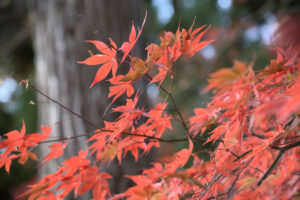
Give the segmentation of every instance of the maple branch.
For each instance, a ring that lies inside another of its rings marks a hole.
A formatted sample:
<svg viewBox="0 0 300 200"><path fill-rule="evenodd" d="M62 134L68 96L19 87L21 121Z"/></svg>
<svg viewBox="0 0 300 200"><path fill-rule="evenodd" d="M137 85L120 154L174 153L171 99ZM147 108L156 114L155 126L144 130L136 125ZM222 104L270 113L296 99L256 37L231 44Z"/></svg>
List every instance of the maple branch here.
<svg viewBox="0 0 300 200"><path fill-rule="evenodd" d="M241 173L240 173L236 175L236 177L231 186L227 192L227 200L229 199L230 195L230 194L238 179Z"/></svg>
<svg viewBox="0 0 300 200"><path fill-rule="evenodd" d="M69 108L62 104L56 100L52 98L35 87L35 86L28 83L28 87L32 89L39 94L48 99L54 103L58 105L72 114L76 116L86 123L93 127L97 129L99 129L99 131L94 131L89 133L77 135L69 137L57 139L50 140L39 142L42 143L48 143L52 142L68 140L73 139L80 137L89 136L98 132L102 131L113 132L113 130L108 130L100 128L99 127L83 117L83 116L75 112ZM150 139L154 139L160 142L174 142L187 141L188 139L187 137L179 139L167 139L159 138L152 136L142 135L133 133L125 132L121 132L121 134L126 135L128 135L140 137L144 137ZM23 79L13 72L12 75L16 77L19 81L22 81ZM171 94L167 91L166 91L171 98L173 99ZM180 113L178 109L174 103L175 107L175 109ZM181 114L180 115L182 118Z"/></svg>
<svg viewBox="0 0 300 200"><path fill-rule="evenodd" d="M151 142L162 142L169 143L176 142L187 141L188 139L188 137L176 139L166 139L160 138L153 136L142 135L134 133L126 132L121 132L122 135L126 135L139 137L143 137L149 139L148 141ZM73 139L80 137L90 136L94 134L98 133L102 131L109 132L113 132L113 130L104 129L98 128L98 130L97 131L93 131L88 133L76 135L75 136L67 137L56 139L48 140L40 142L39 144L45 143L49 143L53 142L62 141ZM202 139L196 138L194 138L194 140L196 140L204 142L207 141ZM157 140L155 141L149 141L151 140ZM146 140L145 142L147 142Z"/></svg>
<svg viewBox="0 0 300 200"><path fill-rule="evenodd" d="M152 139L156 140L160 142L174 142L187 141L188 139L188 137L177 139L166 139L160 138L153 136L142 135L133 133L123 132L120 134L127 135L140 137L144 137L148 139ZM105 129L104 131L106 131Z"/></svg>
<svg viewBox="0 0 300 200"><path fill-rule="evenodd" d="M281 159L286 150L280 150L279 153L276 158L273 162L269 169L267 171L259 181L258 180L257 186L260 186L265 179L270 175L272 171L277 165Z"/></svg>
<svg viewBox="0 0 300 200"><path fill-rule="evenodd" d="M266 139L266 137L262 135L252 132L251 135L258 138L262 139Z"/></svg>
<svg viewBox="0 0 300 200"><path fill-rule="evenodd" d="M265 174L262 170L256 167L254 167L250 165L248 166L253 169L254 169L263 174Z"/></svg>
<svg viewBox="0 0 300 200"><path fill-rule="evenodd" d="M83 117L83 116L75 112L69 108L52 98L35 87L35 86L28 83L28 87L32 89L38 93L39 94L48 99L62 108L81 119L84 122L95 128L100 130L101 131L114 132L111 130L107 130L99 128L99 127ZM121 132L121 134L126 135L128 135L140 137L144 137L150 139L154 139L160 142L174 142L187 141L188 139L187 137L179 139L167 139L159 138L152 136L142 135L131 133L125 132ZM86 133L88 134L82 134L64 138L50 140L41 142L42 143L47 143L52 142L61 141L78 138L78 137L82 137L91 135L91 133ZM172 96L166 89L161 86L160 88L164 90L170 97L176 110L177 111L186 130L187 131L188 130L186 126L182 116L175 103ZM22 81L23 79L13 72L12 75L16 77L19 81ZM93 131L92 133L98 133L94 131Z"/></svg>
<svg viewBox="0 0 300 200"><path fill-rule="evenodd" d="M254 157L250 159L250 160L243 168L236 176L236 177L231 186L227 192L227 196L228 194L227 199L228 200L230 196L230 194L238 179L241 174L250 164L254 158Z"/></svg>
<svg viewBox="0 0 300 200"><path fill-rule="evenodd" d="M236 162L237 161L248 154L249 153L253 151L251 150L249 150L245 152L240 155L238 155L231 151L227 148L225 149L221 149L219 150L224 150L230 153L235 157L237 158L232 162Z"/></svg>
<svg viewBox="0 0 300 200"><path fill-rule="evenodd" d="M228 149L225 150L229 152L232 154L232 155L238 159L240 159L238 155Z"/></svg>
<svg viewBox="0 0 300 200"><path fill-rule="evenodd" d="M99 127L88 120L87 120L81 115L75 112L69 108L52 98L47 95L41 91L36 88L35 86L31 85L29 85L30 88L36 91L36 92L50 100L61 107L69 112L74 115L81 119L82 121L97 129L99 128Z"/></svg>
<svg viewBox="0 0 300 200"><path fill-rule="evenodd" d="M28 87L32 89L36 92L49 100L58 105L62 108L66 110L72 114L76 116L82 120L84 122L97 129L99 128L99 127L83 117L83 116L75 112L69 108L62 104L56 100L50 97L49 96L38 89L33 85L28 83ZM16 78L16 79L20 81L25 80L18 75L14 72L13 72L10 74Z"/></svg>
<svg viewBox="0 0 300 200"><path fill-rule="evenodd" d="M100 131L100 130L98 131L93 131L88 133L82 134L77 135L68 137L64 137L57 139L47 140L39 142L39 144L48 143L62 141L69 140L77 138L82 137L90 136L96 133L99 133Z"/></svg>
<svg viewBox="0 0 300 200"><path fill-rule="evenodd" d="M298 140L298 141L288 145L282 147L276 146L271 145L270 148L282 151L285 151L291 149L295 147L300 146L300 140Z"/></svg>
<svg viewBox="0 0 300 200"><path fill-rule="evenodd" d="M274 149L279 150L279 152L276 158L273 162L269 169L267 171L262 178L258 181L257 186L260 186L265 179L270 175L272 171L277 165L286 151L295 147L300 146L300 140L296 142L282 147L276 146L271 145L270 148Z"/></svg>
<svg viewBox="0 0 300 200"><path fill-rule="evenodd" d="M222 193L218 195L210 197L205 200L208 200L217 199L217 197L220 197L228 194L227 191L226 193Z"/></svg>
<svg viewBox="0 0 300 200"><path fill-rule="evenodd" d="M188 132L188 128L182 115L174 100L172 93L171 93L162 86L155 82L153 83L155 84L170 97L171 101L173 105L181 120L181 122L185 130ZM152 81L153 79L148 73L144 74Z"/></svg>
<svg viewBox="0 0 300 200"><path fill-rule="evenodd" d="M183 126L186 131L188 132L188 129L186 124L181 113L178 108L177 105L176 105L172 95L171 93L169 96L171 100L173 105L177 112L181 120Z"/></svg>
<svg viewBox="0 0 300 200"><path fill-rule="evenodd" d="M239 160L243 157L247 155L247 154L252 152L254 150L249 150L240 155L240 156L232 152L228 149L225 150L228 151L229 151L232 155L236 157L236 159L232 162L235 162ZM263 171L256 167L254 167L250 165L249 166L249 167L254 169L262 173L263 174L265 174Z"/></svg>
<svg viewBox="0 0 300 200"><path fill-rule="evenodd" d="M52 142L63 141L73 139L80 137L89 136L98 132L102 131L113 132L113 130L108 130L100 128L99 127L83 117L83 116L75 112L69 108L52 98L35 87L35 86L28 83L28 87L32 89L38 93L39 94L48 99L62 108L66 110L72 114L76 116L86 123L93 127L97 129L99 129L99 131L94 131L89 133L77 135L69 137L44 141L40 142L41 143L48 143ZM175 142L187 141L188 137L177 139L165 139L152 136L142 135L133 133L125 132L121 132L121 134L126 135L141 137L143 137L156 140L160 142L164 142L168 143ZM176 110L180 116L186 130L187 130L186 126L181 114L176 105L171 94L165 89L161 87L170 97ZM19 81L22 81L23 79L13 72L12 75L16 77Z"/></svg>
<svg viewBox="0 0 300 200"><path fill-rule="evenodd" d="M253 151L251 150L249 150L245 152L239 156L238 155L234 156L237 158L232 162L236 162L237 161L248 154L249 153Z"/></svg>
<svg viewBox="0 0 300 200"><path fill-rule="evenodd" d="M229 199L230 195L230 194L236 183L239 178L240 175L248 166L251 167L250 163L251 163L254 158L254 157L250 159L250 160L236 176L236 177L231 185L231 186L226 193L222 193L218 195L207 198L206 200L209 200L214 199L221 196L227 195L227 200ZM252 152L252 150L250 150L244 153L240 156L239 156L228 150L226 151L229 151L233 155L239 159L245 155L246 155L250 152ZM204 196L203 194L201 198ZM204 193L205 194L207 191Z"/></svg>
<svg viewBox="0 0 300 200"><path fill-rule="evenodd" d="M215 174L211 181L207 186L206 184L206 187L204 191L203 193L202 191L201 197L198 199L202 199L204 196L209 190L213 184L217 181L218 181L219 177L220 179L222 175L220 172L219 174Z"/></svg>

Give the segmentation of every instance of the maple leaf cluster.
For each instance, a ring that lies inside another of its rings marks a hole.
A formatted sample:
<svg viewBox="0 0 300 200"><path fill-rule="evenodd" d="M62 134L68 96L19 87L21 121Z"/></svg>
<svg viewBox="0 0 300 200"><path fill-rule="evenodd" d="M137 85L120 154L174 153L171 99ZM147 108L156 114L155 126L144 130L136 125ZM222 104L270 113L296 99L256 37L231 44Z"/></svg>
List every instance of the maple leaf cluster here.
<svg viewBox="0 0 300 200"><path fill-rule="evenodd" d="M160 39L160 44L151 44L146 47L147 53L146 59L133 56L132 52L144 26L145 20L141 29L137 31L133 24L128 39L119 49L111 38L108 45L101 41L88 41L96 46L100 53L93 55L78 63L89 65L100 65L91 86L106 79L110 84L108 98L112 98L112 102L122 96L128 97L125 104L111 109L120 115L115 121L105 121L103 127L94 131L87 141L89 144L88 148L80 151L77 156L73 156L60 164L57 171L44 177L23 194L31 199L48 200L63 199L72 192L76 196L91 191L94 199L149 199L153 200L168 199L292 199L300 193L300 79L300 60L297 52L276 48L277 56L264 70L254 71L254 63L246 64L240 61L234 61L233 67L219 70L210 75L206 89L214 94L206 107L196 108L192 117L184 119L174 101L171 92L162 87L166 76L174 77L174 63L182 56L192 56L213 41L201 41L202 38L209 28L202 27L194 29L193 25L188 29L178 27L176 33L164 32ZM98 167L117 159L120 163L129 151L137 161L154 147L158 148L165 142L181 142L187 141L189 145L176 153L166 162L154 162L150 168L144 169L141 174L128 176L136 185L121 194L110 194L108 182L111 176ZM8 173L12 160L17 159L20 164L24 164L28 158L39 160L31 150L42 142L46 142L52 128L42 127L42 133L25 134L25 124L20 131L15 130L6 134L0 143L0 148L3 152L0 156L0 167L4 167ZM144 76L151 84L155 84L168 95L180 118L180 122L185 131L185 137L180 139L166 139L162 137L168 128L172 133L172 121L174 117L167 112L168 103L162 102L148 109L138 107L139 92L135 91L133 84ZM51 152L40 160L43 166L63 155L68 142L58 142L49 146ZM199 140L210 145L215 144L215 149L206 151L211 159L204 161L193 150ZM121 75L118 71L125 61L131 65L128 73ZM191 159L193 164L186 165ZM92 156L97 159L88 159ZM209 136L206 140L204 134Z"/></svg>
<svg viewBox="0 0 300 200"><path fill-rule="evenodd" d="M5 134L6 138L0 142L0 149L4 150L2 154L0 154L0 167L1 167L5 166L5 170L9 173L11 164L13 159L18 159L18 163L23 164L27 162L28 158L31 158L33 160L38 160L36 154L32 152L32 149L37 146L40 142L48 138L49 135L51 131L51 127L48 128L44 126L41 127L42 131L42 133L34 133L26 135L25 134L25 125L23 121L23 125L20 131L16 130L14 130Z"/></svg>

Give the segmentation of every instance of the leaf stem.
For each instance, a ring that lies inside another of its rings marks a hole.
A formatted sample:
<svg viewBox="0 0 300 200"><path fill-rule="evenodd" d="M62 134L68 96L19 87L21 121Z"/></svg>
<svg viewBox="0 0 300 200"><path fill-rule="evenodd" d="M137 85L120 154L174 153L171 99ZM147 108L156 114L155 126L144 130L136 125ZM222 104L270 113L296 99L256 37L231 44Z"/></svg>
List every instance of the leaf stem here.
<svg viewBox="0 0 300 200"><path fill-rule="evenodd" d="M172 93L171 93L162 86L155 82L153 83L155 84L170 97L172 103L176 111L180 118L182 124L186 132L188 132L188 128L182 115L174 100ZM144 74L152 81L153 79L148 73Z"/></svg>
<svg viewBox="0 0 300 200"><path fill-rule="evenodd" d="M36 86L30 85L29 87L34 90L41 95L45 97L61 107L66 110L72 114L76 116L89 125L97 129L99 128L99 127L83 117L83 116L71 110L71 109L60 103L56 100L50 97L35 87Z"/></svg>

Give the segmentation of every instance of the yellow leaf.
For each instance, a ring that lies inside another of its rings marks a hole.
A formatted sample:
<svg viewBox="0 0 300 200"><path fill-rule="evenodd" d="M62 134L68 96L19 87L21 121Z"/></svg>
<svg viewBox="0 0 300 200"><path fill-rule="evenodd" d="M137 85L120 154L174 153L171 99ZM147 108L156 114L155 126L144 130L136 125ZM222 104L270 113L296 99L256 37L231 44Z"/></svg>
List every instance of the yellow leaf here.
<svg viewBox="0 0 300 200"><path fill-rule="evenodd" d="M168 46L173 45L175 41L175 35L171 32L164 32L164 35L162 39L161 40L161 45L160 45L163 49Z"/></svg>
<svg viewBox="0 0 300 200"><path fill-rule="evenodd" d="M117 155L120 149L119 149L117 145L119 144L115 143L117 142L110 144L108 144L105 150L102 155L102 161L105 163L110 160L113 160Z"/></svg>
<svg viewBox="0 0 300 200"><path fill-rule="evenodd" d="M130 81L134 81L138 79L139 78L145 74L138 71L133 71L131 72L130 72L124 75L120 80L121 81L126 82Z"/></svg>
<svg viewBox="0 0 300 200"><path fill-rule="evenodd" d="M33 160L36 160L37 162L38 158L37 155L32 152L28 152L28 156Z"/></svg>
<svg viewBox="0 0 300 200"><path fill-rule="evenodd" d="M233 146L234 145L239 143L237 142L239 142L237 138L233 137L229 137L229 138L224 139L224 146L227 147Z"/></svg>
<svg viewBox="0 0 300 200"><path fill-rule="evenodd" d="M121 81L125 82L129 81L133 81L136 80L142 76L148 71L148 67L146 67L145 63L141 58L135 57L130 57L131 59L131 64L134 70L133 72L131 69L131 71L123 76L120 80Z"/></svg>
<svg viewBox="0 0 300 200"><path fill-rule="evenodd" d="M162 196L162 193L160 192L154 192L151 196L150 200L160 200Z"/></svg>
<svg viewBox="0 0 300 200"><path fill-rule="evenodd" d="M244 190L244 189L246 190L247 189L253 184L257 181L257 177L247 177L243 179L238 182L242 185L239 187L239 190Z"/></svg>
<svg viewBox="0 0 300 200"><path fill-rule="evenodd" d="M276 73L277 72L282 71L284 67L283 64L283 62L277 63L277 61L275 60L271 60L271 62L269 66L265 69L260 71L257 76L260 77L260 76L264 76Z"/></svg>
<svg viewBox="0 0 300 200"><path fill-rule="evenodd" d="M145 63L141 58L135 57L130 57L131 59L131 64L135 71L138 71L142 73L146 73L145 72L147 69Z"/></svg>
<svg viewBox="0 0 300 200"><path fill-rule="evenodd" d="M239 76L244 75L247 71L248 69L246 65L244 65L246 64L240 61L236 60L234 62L233 71Z"/></svg>
<svg viewBox="0 0 300 200"><path fill-rule="evenodd" d="M223 92L231 88L232 88L232 86L248 72L248 67L242 62L238 61L234 61L233 69L232 67L231 69L229 68L221 69L211 74L211 78L209 80L208 78L209 86L206 88L209 90L213 88L217 89L220 91L218 92Z"/></svg>
<svg viewBox="0 0 300 200"><path fill-rule="evenodd" d="M156 44L153 43L151 44L146 48L148 51L148 60L151 61L149 62L154 61L161 57L162 53L161 48Z"/></svg>

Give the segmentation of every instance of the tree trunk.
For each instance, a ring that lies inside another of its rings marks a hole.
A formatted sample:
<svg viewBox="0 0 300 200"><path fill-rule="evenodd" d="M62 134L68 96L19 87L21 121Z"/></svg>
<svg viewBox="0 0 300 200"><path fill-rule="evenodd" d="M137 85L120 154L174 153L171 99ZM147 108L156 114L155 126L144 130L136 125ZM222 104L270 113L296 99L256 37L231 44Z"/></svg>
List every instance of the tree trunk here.
<svg viewBox="0 0 300 200"><path fill-rule="evenodd" d="M98 84L91 89L89 87L94 77L97 67L79 65L75 62L83 60L89 56L88 49L93 47L89 44L83 42L90 39L101 40L111 37L120 47L120 42L128 40L132 20L137 19L140 9L140 0L82 0L30 0L29 7L33 21L33 36L35 52L36 76L36 86L47 95L73 111L80 114L85 119L100 127L104 120L103 113L109 102L107 98L107 85ZM51 138L64 138L86 133L96 129L48 99L39 96L39 116L40 124L52 126ZM68 140L68 148L65 155L60 161L65 159L75 154L81 149L86 147L86 137L82 137L72 140ZM125 189L127 182L116 178L118 185L112 184L113 192L115 193ZM40 173L41 176L49 173L57 169L57 163L53 162L45 166ZM49 151L47 147L49 144L45 144L40 149L40 154L43 158ZM116 169L117 173L121 175L120 171L129 171L115 166L111 169Z"/></svg>

